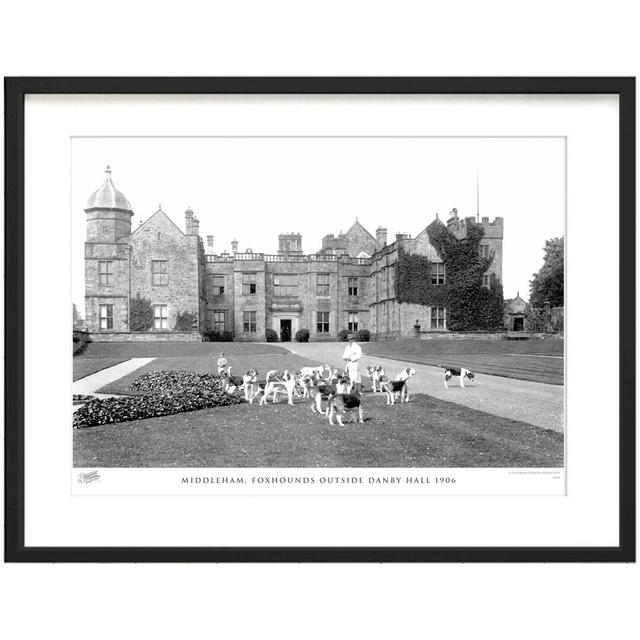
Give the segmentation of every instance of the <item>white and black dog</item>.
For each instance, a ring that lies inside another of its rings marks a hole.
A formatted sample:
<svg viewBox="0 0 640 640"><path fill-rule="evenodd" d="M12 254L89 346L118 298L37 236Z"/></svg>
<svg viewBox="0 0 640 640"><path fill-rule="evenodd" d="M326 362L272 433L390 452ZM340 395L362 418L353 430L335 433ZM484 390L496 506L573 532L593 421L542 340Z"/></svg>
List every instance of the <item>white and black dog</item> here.
<svg viewBox="0 0 640 640"><path fill-rule="evenodd" d="M332 391L335 392L335 386L331 381L320 376L316 373L312 374L308 374L301 376L299 383L303 388L303 397L312 399L311 406L312 412L323 413L321 409L321 401L323 396L326 398ZM324 389L329 387L331 388L327 391Z"/></svg>
<svg viewBox="0 0 640 640"><path fill-rule="evenodd" d="M465 378L474 383L474 373L467 369L463 367L459 367L445 366L440 364L439 366L444 369L444 384L445 388L449 388L448 385L448 381L453 377L459 377L460 381L460 387L465 388L464 382Z"/></svg>
<svg viewBox="0 0 640 640"><path fill-rule="evenodd" d="M311 376L316 374L321 376L326 371L331 371L331 370L328 364L315 367L302 367L298 373L302 376Z"/></svg>
<svg viewBox="0 0 640 640"><path fill-rule="evenodd" d="M409 402L409 398L408 381L410 377L416 374L415 368L407 367L396 377L396 380L390 380L387 376L383 376L380 380L381 386L381 390L387 394L387 404L395 404L396 396L399 396L400 402Z"/></svg>
<svg viewBox="0 0 640 640"><path fill-rule="evenodd" d="M362 425L364 422L363 417L362 396L362 392L356 393L340 393L330 396L328 400L328 412L329 424L334 425L333 419L336 418L339 425L344 426L342 416L351 411L357 411L358 415L357 421Z"/></svg>
<svg viewBox="0 0 640 640"><path fill-rule="evenodd" d="M351 383L347 378L341 377L334 377L333 375L329 378L319 377L317 374L313 376L306 376L302 378L301 382L305 387L307 391L307 396L312 399L311 407L311 411L320 415L328 416L329 412L329 405L323 412L321 404L323 399L327 400L333 395L337 394L348 393L351 387Z"/></svg>
<svg viewBox="0 0 640 640"><path fill-rule="evenodd" d="M331 377L331 370L328 364L315 367L303 367L295 373L296 383L296 387L293 392L297 394L299 386L302 390L302 397L306 398L310 397L310 386L309 382L316 379L320 379L324 376Z"/></svg>
<svg viewBox="0 0 640 640"><path fill-rule="evenodd" d="M382 366L373 364L375 365L368 365L366 368L367 376L371 379L372 389L373 392L382 391L380 383L380 380L385 374L384 368Z"/></svg>
<svg viewBox="0 0 640 640"><path fill-rule="evenodd" d="M354 392L351 380L345 376L340 376L333 386L335 390L328 396L326 414L331 425L335 424L333 421L335 417L339 425L344 426L342 418L347 412L357 411L358 415L357 421L362 424L364 422L362 402L363 395L360 387Z"/></svg>
<svg viewBox="0 0 640 640"><path fill-rule="evenodd" d="M257 379L258 372L255 370L250 370L241 376L231 376L231 367L229 366L226 372L222 372L219 377L223 384L223 388L226 393L231 394L235 393L236 389L244 391L245 400L249 400L249 391L248 386Z"/></svg>
<svg viewBox="0 0 640 640"><path fill-rule="evenodd" d="M286 371L278 377L276 370L272 370L267 373L265 385L260 402L261 405L266 404L269 396L273 394L273 404L277 401L278 394L282 393L287 395L289 405L293 405L293 395L296 384L296 380L293 374Z"/></svg>
<svg viewBox="0 0 640 640"><path fill-rule="evenodd" d="M244 384L245 396L249 403L251 404L255 398L259 396L264 389L264 384L258 383L258 376L259 374L257 370L252 370L245 375L247 376L243 376Z"/></svg>
<svg viewBox="0 0 640 640"><path fill-rule="evenodd" d="M407 380L412 376L416 374L416 370L410 367L407 367L401 371L396 377L396 381L405 380Z"/></svg>

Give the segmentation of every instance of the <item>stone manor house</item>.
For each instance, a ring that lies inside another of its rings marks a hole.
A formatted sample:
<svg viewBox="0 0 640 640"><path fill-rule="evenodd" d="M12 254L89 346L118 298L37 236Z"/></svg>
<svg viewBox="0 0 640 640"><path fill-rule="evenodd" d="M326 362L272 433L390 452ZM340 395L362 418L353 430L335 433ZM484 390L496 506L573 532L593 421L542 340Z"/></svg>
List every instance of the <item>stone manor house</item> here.
<svg viewBox="0 0 640 640"><path fill-rule="evenodd" d="M374 237L357 219L346 233L325 235L318 251L305 255L300 233L280 233L277 253L259 253L247 248L241 253L235 240L229 250L214 254L212 236L207 236L206 247L199 233L199 222L191 208L186 209L184 231L177 226L161 208L132 231L134 213L128 199L115 188L108 166L104 183L90 197L85 206L87 225L85 248L85 324L94 341L137 340L201 340L210 333L230 332L236 341L264 341L267 327L274 329L281 341L292 341L298 328L308 328L311 340L335 340L339 331L369 329L373 340L413 335L417 319L423 331L447 332L447 308L397 302L395 295L395 267L399 251L424 255L432 262L431 283L444 285L447 274L425 228L415 237L400 233L388 244L387 229L379 227ZM481 218L485 234L480 246L481 255L495 254L490 269L484 276L488 285L492 274L502 281L503 219ZM130 332L130 303L138 294L152 302L153 324L147 332ZM469 219L459 218L454 208L446 225L459 239L465 236ZM186 312L195 316L190 330L175 331L177 318Z"/></svg>

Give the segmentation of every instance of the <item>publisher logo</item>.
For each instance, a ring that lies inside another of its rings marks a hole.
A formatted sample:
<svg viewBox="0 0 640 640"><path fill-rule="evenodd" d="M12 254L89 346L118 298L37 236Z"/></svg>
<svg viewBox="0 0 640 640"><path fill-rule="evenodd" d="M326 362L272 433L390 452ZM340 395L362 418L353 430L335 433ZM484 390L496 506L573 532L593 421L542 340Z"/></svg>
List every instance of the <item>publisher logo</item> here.
<svg viewBox="0 0 640 640"><path fill-rule="evenodd" d="M93 471L89 472L83 473L78 474L78 482L81 483L88 484L92 482L98 481L100 478L98 471Z"/></svg>

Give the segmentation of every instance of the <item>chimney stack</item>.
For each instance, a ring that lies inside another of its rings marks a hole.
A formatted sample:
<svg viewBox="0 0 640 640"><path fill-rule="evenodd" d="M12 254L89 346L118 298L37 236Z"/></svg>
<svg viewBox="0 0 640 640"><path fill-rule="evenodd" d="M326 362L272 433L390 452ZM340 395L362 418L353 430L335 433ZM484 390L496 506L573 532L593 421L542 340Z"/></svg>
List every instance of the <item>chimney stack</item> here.
<svg viewBox="0 0 640 640"><path fill-rule="evenodd" d="M238 242L235 238L231 243L232 251L233 254L236 254L238 251Z"/></svg>
<svg viewBox="0 0 640 640"><path fill-rule="evenodd" d="M387 229L382 227L378 227L376 231L376 240L377 248L380 249L387 245Z"/></svg>
<svg viewBox="0 0 640 640"><path fill-rule="evenodd" d="M459 221L457 208L453 208L449 213L450 217L447 221L447 226L450 227L457 225Z"/></svg>
<svg viewBox="0 0 640 640"><path fill-rule="evenodd" d="M300 233L286 232L279 234L278 239L279 244L278 253L280 255L302 255L302 237Z"/></svg>
<svg viewBox="0 0 640 640"><path fill-rule="evenodd" d="M199 235L199 220L195 217L192 209L189 206L185 211L185 229L186 235Z"/></svg>
<svg viewBox="0 0 640 640"><path fill-rule="evenodd" d="M210 249L211 248L213 247L214 237L213 235L207 235L207 245Z"/></svg>

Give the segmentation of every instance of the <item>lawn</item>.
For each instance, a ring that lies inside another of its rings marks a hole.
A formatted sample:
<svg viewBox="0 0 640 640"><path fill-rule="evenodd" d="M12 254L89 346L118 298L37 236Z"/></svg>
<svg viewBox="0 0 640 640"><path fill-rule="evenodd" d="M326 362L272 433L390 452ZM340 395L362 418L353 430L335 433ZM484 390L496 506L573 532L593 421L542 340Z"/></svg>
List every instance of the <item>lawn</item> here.
<svg viewBox="0 0 640 640"><path fill-rule="evenodd" d="M179 357L161 357L125 376L99 389L98 393L121 394L135 394L130 389L132 382L142 375L154 371L167 370L182 371L194 371L200 373L217 373L216 360L209 355L194 355ZM281 371L287 370L292 371L299 369L304 366L315 366L322 364L283 350L280 352L268 354L264 353L249 354L245 352L233 355L224 351L233 375L241 375L251 369L256 369L259 373L259 379L264 380L268 371L274 369Z"/></svg>
<svg viewBox="0 0 640 640"><path fill-rule="evenodd" d="M458 340L430 340L408 339L393 341L363 343L364 353L369 356L376 356L429 365L463 366L475 372L559 385L564 383L564 340L556 338L538 339L534 338L524 341L462 339Z"/></svg>
<svg viewBox="0 0 640 640"><path fill-rule="evenodd" d="M282 356L291 355L287 350L277 345L252 343L211 343L170 342L146 343L89 343L82 354L73 358L73 381L134 357L154 357L158 358L149 366L137 371L125 380L128 384L143 372L160 368L169 369L185 369L206 372L217 371L216 364L220 351L224 352L229 363L233 368L232 373L242 373L242 367L252 368L245 363L256 360L253 354L260 357L260 363L267 363L269 358L265 356L272 356L280 363ZM120 390L113 393L126 393Z"/></svg>
<svg viewBox="0 0 640 640"><path fill-rule="evenodd" d="M98 357L86 358L82 356L75 356L73 359L73 382L97 372L105 368L113 366L130 358L126 357Z"/></svg>
<svg viewBox="0 0 640 640"><path fill-rule="evenodd" d="M74 431L74 465L80 467L433 467L561 467L563 463L563 434L496 416L421 394L413 395L411 403L388 406L381 394L365 394L365 423L330 426L327 420L311 413L308 401L298 400L294 406L283 404L263 406L246 404L208 409L147 420L100 426Z"/></svg>
<svg viewBox="0 0 640 640"><path fill-rule="evenodd" d="M136 357L164 357L209 356L215 364L220 352L224 352L227 358L237 355L260 354L281 354L288 353L287 350L273 343L225 342L96 342L87 345L86 349L79 358L93 358L116 357L120 356L126 359Z"/></svg>

